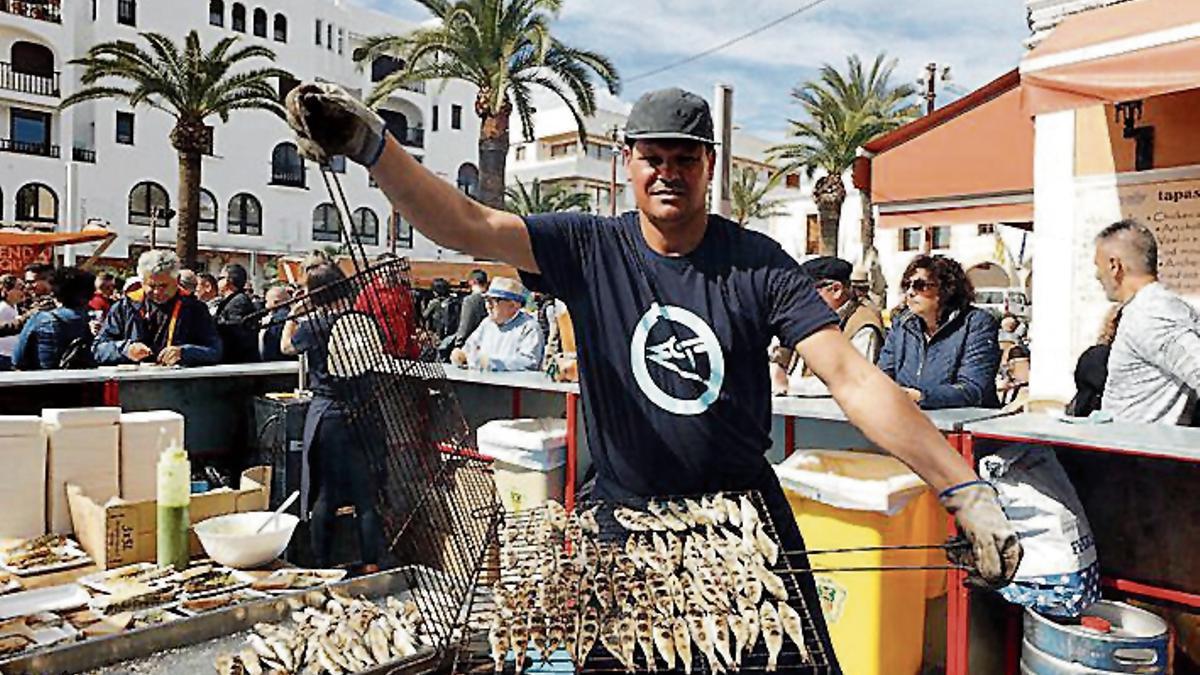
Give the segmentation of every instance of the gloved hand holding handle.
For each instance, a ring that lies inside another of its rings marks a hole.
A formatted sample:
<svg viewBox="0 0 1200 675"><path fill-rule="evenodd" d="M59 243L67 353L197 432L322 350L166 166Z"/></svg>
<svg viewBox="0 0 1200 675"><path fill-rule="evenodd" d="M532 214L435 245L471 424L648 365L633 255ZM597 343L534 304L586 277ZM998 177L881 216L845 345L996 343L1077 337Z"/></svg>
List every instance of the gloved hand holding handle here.
<svg viewBox="0 0 1200 675"><path fill-rule="evenodd" d="M287 121L296 134L299 149L307 158L326 164L331 156L342 155L368 168L373 166L383 151L386 140L386 127L381 117L340 86L322 82L309 82L295 87L287 96L285 102Z"/></svg>
<svg viewBox="0 0 1200 675"><path fill-rule="evenodd" d="M993 589L1002 587L1011 582L1016 573L1022 557L1022 549L1015 530L1001 508L995 487L985 481L977 480L953 486L943 491L939 496L940 501L950 514L954 516L959 527L971 545L970 556L968 560L954 560L968 564L976 571L967 578L967 584L974 587Z"/></svg>

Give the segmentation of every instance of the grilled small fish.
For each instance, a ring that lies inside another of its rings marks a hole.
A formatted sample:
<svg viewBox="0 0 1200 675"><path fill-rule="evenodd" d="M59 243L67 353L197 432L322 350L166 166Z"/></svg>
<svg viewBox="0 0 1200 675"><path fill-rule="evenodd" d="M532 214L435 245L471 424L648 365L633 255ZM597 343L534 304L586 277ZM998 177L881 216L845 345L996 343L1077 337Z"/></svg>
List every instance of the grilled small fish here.
<svg viewBox="0 0 1200 675"><path fill-rule="evenodd" d="M746 632L746 652L752 653L759 638L761 630L760 614L756 606L748 604L742 604L740 608L740 614L745 626Z"/></svg>
<svg viewBox="0 0 1200 675"><path fill-rule="evenodd" d="M657 622L653 628L653 636L654 642L659 654L666 663L668 671L673 670L675 662L675 649L672 622Z"/></svg>
<svg viewBox="0 0 1200 675"><path fill-rule="evenodd" d="M518 622L511 627L509 640L511 648L514 653L516 661L515 672L519 674L524 671L525 660L529 642L529 629L527 625Z"/></svg>
<svg viewBox="0 0 1200 675"><path fill-rule="evenodd" d="M501 617L497 614L494 619L488 636L495 673L503 672L507 653L509 646L509 640L508 629Z"/></svg>
<svg viewBox="0 0 1200 675"><path fill-rule="evenodd" d="M765 567L759 562L755 561L751 566L750 570L754 577L761 581L765 590L773 595L779 600L788 600L788 593L782 579L773 572Z"/></svg>
<svg viewBox="0 0 1200 675"><path fill-rule="evenodd" d="M263 675L263 667L257 653L248 647L242 649L237 655L240 662L247 675Z"/></svg>
<svg viewBox="0 0 1200 675"><path fill-rule="evenodd" d="M647 503L647 508L651 515L658 519L665 529L681 532L688 530L689 526L682 520L672 513L670 509L655 501L651 501Z"/></svg>
<svg viewBox="0 0 1200 675"><path fill-rule="evenodd" d="M625 507L617 507L613 512L613 516L617 523L628 531L639 532L656 531L664 528L658 520L646 513Z"/></svg>
<svg viewBox="0 0 1200 675"><path fill-rule="evenodd" d="M695 514L688 509L685 504L675 501L666 502L669 512L686 525L690 529L700 525Z"/></svg>
<svg viewBox="0 0 1200 675"><path fill-rule="evenodd" d="M634 628L638 646L645 657L647 670L653 672L658 670L654 655L654 634L649 615L645 609L638 609L634 615Z"/></svg>
<svg viewBox="0 0 1200 675"><path fill-rule="evenodd" d="M749 632L745 620L742 616L739 608L728 614L726 620L733 637L734 642L733 647L733 666L740 667L744 653L749 649Z"/></svg>
<svg viewBox="0 0 1200 675"><path fill-rule="evenodd" d="M720 493L714 495L714 506L725 513L725 520L735 528L741 528L740 506Z"/></svg>
<svg viewBox="0 0 1200 675"><path fill-rule="evenodd" d="M595 607L589 606L585 612L579 624L579 629L574 659L577 666L582 668L600 633L599 615Z"/></svg>
<svg viewBox="0 0 1200 675"><path fill-rule="evenodd" d="M534 649L545 659L546 655L546 625L542 616L538 615L529 617L529 646Z"/></svg>
<svg viewBox="0 0 1200 675"><path fill-rule="evenodd" d="M596 517L596 513L600 506L598 505L579 513L579 523L581 530L585 533L595 536L600 535L600 529Z"/></svg>
<svg viewBox="0 0 1200 675"><path fill-rule="evenodd" d="M690 612L687 618L688 629L692 639L708 661L710 672L723 672L723 667L716 654L715 647L708 631L706 615L698 612Z"/></svg>
<svg viewBox="0 0 1200 675"><path fill-rule="evenodd" d="M812 662L804 640L803 625L800 615L794 608L784 602L778 602L778 611L782 626L787 635L797 645L802 661L807 663Z"/></svg>
<svg viewBox="0 0 1200 675"><path fill-rule="evenodd" d="M676 617L671 626L673 642L674 647L685 672L690 675L693 665L693 661L691 648L692 640L687 623L683 617Z"/></svg>
<svg viewBox="0 0 1200 675"><path fill-rule="evenodd" d="M754 540L755 548L766 560L769 565L773 566L778 562L779 552L779 547L766 533L762 523L759 523L755 530Z"/></svg>
<svg viewBox="0 0 1200 675"><path fill-rule="evenodd" d="M780 617L774 605L765 601L760 608L760 623L763 636L768 652L768 659L765 671L770 672L776 672L778 657L782 649L783 641L783 632Z"/></svg>
<svg viewBox="0 0 1200 675"><path fill-rule="evenodd" d="M566 511L563 506L559 502L552 500L548 500L545 505L542 514L548 524L556 531L562 531L566 528L568 520Z"/></svg>
<svg viewBox="0 0 1200 675"><path fill-rule="evenodd" d="M546 635L546 646L542 658L543 662L548 663L552 654L560 647L564 644L566 634L567 630L560 619L549 624Z"/></svg>
<svg viewBox="0 0 1200 675"><path fill-rule="evenodd" d="M743 530L753 531L761 521L760 517L749 495L743 494L739 500L739 514Z"/></svg>
<svg viewBox="0 0 1200 675"><path fill-rule="evenodd" d="M366 643L372 656L377 664L385 663L391 659L391 651L387 632L384 627L385 621L381 619L376 619L369 624L366 635Z"/></svg>
<svg viewBox="0 0 1200 675"><path fill-rule="evenodd" d="M629 672L636 672L636 667L634 658L637 647L638 639L638 635L634 621L628 617L622 617L617 624L619 647L621 658Z"/></svg>
<svg viewBox="0 0 1200 675"><path fill-rule="evenodd" d="M712 525L724 525L727 521L727 513L722 505L718 505L718 502L715 496L706 495L700 501L701 507L710 520Z"/></svg>
<svg viewBox="0 0 1200 675"><path fill-rule="evenodd" d="M726 618L714 614L710 614L705 617L705 629L717 652L723 660L726 666L734 667L735 661L730 651L730 636Z"/></svg>
<svg viewBox="0 0 1200 675"><path fill-rule="evenodd" d="M214 666L219 675L243 675L245 671L237 656L229 654L224 654L219 656L215 659Z"/></svg>

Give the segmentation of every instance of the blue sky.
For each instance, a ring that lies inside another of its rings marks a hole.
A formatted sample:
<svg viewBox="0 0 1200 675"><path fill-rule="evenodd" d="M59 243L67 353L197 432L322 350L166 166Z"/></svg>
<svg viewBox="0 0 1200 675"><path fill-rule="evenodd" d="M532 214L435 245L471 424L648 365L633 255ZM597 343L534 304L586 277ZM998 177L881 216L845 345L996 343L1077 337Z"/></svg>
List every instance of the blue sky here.
<svg viewBox="0 0 1200 675"><path fill-rule="evenodd" d="M735 122L745 130L775 141L784 138L788 118L799 115L799 107L790 102L789 92L826 62L842 67L848 55L856 53L868 60L881 50L900 60L894 77L913 82L928 61L951 66L950 88L939 92L939 106L1015 67L1022 53L1021 41L1028 35L1023 4L1018 0L826 0L823 4L721 52L655 76L627 82L619 97L630 103L645 91L666 86L681 86L711 98L714 83L723 82L734 85ZM567 0L555 28L557 36L568 44L601 52L613 59L623 78L631 78L708 48L798 9L810 0ZM412 21L428 20L427 11L411 0L358 0L358 2Z"/></svg>

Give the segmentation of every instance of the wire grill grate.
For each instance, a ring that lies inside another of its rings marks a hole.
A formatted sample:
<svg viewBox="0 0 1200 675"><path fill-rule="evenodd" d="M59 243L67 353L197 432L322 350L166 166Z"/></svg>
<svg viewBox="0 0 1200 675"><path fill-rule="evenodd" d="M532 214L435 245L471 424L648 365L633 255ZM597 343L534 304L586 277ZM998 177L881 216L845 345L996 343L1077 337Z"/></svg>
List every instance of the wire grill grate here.
<svg viewBox="0 0 1200 675"><path fill-rule="evenodd" d="M498 538L491 541L478 586L471 595L468 630L454 648L454 673L495 672L488 636L492 618L498 610L494 593L497 581L505 573L499 553L499 527ZM781 553L778 562L772 568L782 579L788 592L788 603L800 616L808 660L803 659L798 648L786 636L777 663L778 672L822 675L834 672L822 642L816 634L812 615L800 592L799 575L787 570L796 567L785 553ZM547 657L530 648L524 671L606 673L628 672L626 666L597 641L581 667L576 667L565 651L561 649ZM613 510L621 505L644 510L652 500L664 505L676 498L667 497L654 499L622 500L618 503L584 503L576 507L576 514L595 507L599 532L593 539L598 542L623 546L630 533L614 519ZM742 660L740 670L748 672L762 672L767 665L768 653L761 635ZM748 495L757 509L765 531L772 541L779 543L777 532L759 493L725 493L735 501L743 494ZM504 515L503 529L528 530L544 513L543 508L529 512ZM697 646L693 644L693 673L706 673L714 671ZM594 599L575 597L566 611L580 612L588 603L595 604ZM651 670L639 648L635 660L636 672L647 672ZM511 649L504 665L504 673L518 672ZM553 547L565 546L560 532L558 538L552 539ZM658 656L655 668L666 673L662 659ZM601 618L602 622L615 613L611 611ZM770 596L764 592L764 602ZM533 553L527 548L523 553Z"/></svg>

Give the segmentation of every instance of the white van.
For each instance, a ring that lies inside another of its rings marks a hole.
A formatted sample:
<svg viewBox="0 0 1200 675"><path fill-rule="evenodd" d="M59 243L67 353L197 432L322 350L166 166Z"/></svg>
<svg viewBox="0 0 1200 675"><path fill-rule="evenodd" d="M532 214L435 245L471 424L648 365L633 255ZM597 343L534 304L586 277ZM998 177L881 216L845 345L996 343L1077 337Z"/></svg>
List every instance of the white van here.
<svg viewBox="0 0 1200 675"><path fill-rule="evenodd" d="M1030 303L1024 289L1016 287L985 287L975 289L975 297L974 304L978 307L985 309L1000 317L1006 314L1011 314L1026 321L1030 319Z"/></svg>

